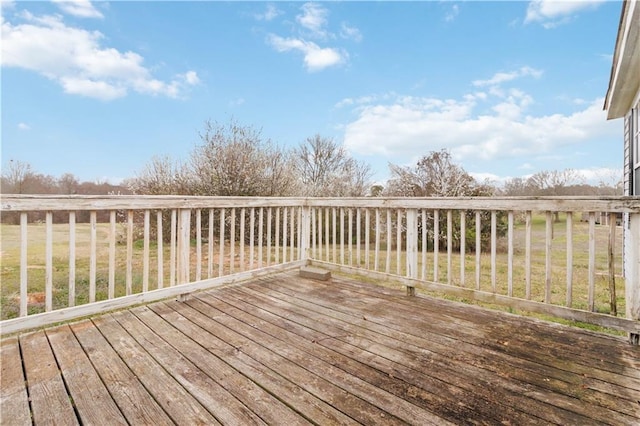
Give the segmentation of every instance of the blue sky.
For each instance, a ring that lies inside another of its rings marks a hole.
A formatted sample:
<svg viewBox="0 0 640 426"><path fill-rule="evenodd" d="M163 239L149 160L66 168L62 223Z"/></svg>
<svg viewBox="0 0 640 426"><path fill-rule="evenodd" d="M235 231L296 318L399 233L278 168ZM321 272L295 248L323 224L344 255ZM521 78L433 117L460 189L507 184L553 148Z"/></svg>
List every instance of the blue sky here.
<svg viewBox="0 0 640 426"><path fill-rule="evenodd" d="M155 155L187 160L207 119L226 123L230 118L262 129L263 136L283 146L294 146L317 133L343 143L353 157L371 164L377 182L388 178L388 163L410 165L431 151L449 148L457 162L475 176L500 182L509 177L527 176L541 170L578 169L591 183L616 181L622 170L622 122L606 121L603 106L622 3L611 1L454 2L450 1L406 2L94 2L84 1L27 2L2 0L2 166L12 159L30 163L36 171L57 176L69 171L83 180L108 180L114 183L136 174Z"/></svg>

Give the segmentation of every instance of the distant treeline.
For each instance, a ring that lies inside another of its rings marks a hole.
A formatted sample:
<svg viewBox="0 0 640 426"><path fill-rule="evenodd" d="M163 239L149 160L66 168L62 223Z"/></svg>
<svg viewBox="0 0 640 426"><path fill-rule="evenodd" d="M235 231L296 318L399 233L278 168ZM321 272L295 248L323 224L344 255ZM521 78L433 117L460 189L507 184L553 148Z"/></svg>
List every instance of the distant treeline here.
<svg viewBox="0 0 640 426"><path fill-rule="evenodd" d="M194 148L186 162L180 162L167 157L154 157L134 176L117 185L101 182L82 182L69 172L57 178L34 171L28 163L11 160L2 173L1 192L5 194L86 194L97 195L120 194L162 195L237 196L251 196L382 197L444 197L467 196L523 196L622 195L622 173L604 178L596 185L589 185L577 171L570 169L559 171L541 171L526 177L512 178L501 184L487 180L479 181L453 160L451 153L445 149L426 153L412 166L389 164L389 179L383 184L373 184L370 164L352 158L346 148L329 138L318 135L308 138L293 148L284 148L263 137L259 129L231 120L227 123L207 122L200 136L201 143ZM17 223L16 214L3 214L2 223ZM77 222L88 221L88 212L78 213ZM68 215L56 213L54 221L66 222ZM44 215L33 213L29 221L43 220ZM101 212L98 221L108 221L108 212Z"/></svg>
<svg viewBox="0 0 640 426"><path fill-rule="evenodd" d="M2 175L0 183L0 193L5 194L27 194L50 195L95 195L132 194L131 190L126 185L115 185L105 182L94 182L80 181L74 174L66 173L58 177L47 175L34 171L30 164L18 161L10 161ZM1 218L3 224L19 224L19 214L14 212L3 212ZM54 212L53 217L54 223L68 223L68 212ZM45 212L30 212L28 218L30 222L45 221ZM76 212L76 221L80 223L89 223L89 211ZM109 212L98 212L98 221L105 222L109 220Z"/></svg>

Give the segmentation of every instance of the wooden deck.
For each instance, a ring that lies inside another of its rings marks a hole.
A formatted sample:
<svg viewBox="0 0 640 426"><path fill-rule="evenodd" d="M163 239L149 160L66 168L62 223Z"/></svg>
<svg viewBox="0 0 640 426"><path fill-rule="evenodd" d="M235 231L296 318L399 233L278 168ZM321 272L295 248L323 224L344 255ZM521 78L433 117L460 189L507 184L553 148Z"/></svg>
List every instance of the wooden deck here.
<svg viewBox="0 0 640 426"><path fill-rule="evenodd" d="M640 417L640 350L617 338L447 301L405 296L400 290L387 289L335 276L328 283L304 279L292 272L240 285L199 293L184 301L161 302L2 340L1 425L58 423L63 424L321 424L580 424L638 425Z"/></svg>

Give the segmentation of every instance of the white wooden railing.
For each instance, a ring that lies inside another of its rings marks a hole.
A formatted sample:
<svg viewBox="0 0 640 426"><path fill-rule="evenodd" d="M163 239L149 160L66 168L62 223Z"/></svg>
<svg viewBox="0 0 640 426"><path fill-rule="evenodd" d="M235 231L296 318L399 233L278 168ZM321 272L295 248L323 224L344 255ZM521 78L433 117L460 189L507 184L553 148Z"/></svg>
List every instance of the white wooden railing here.
<svg viewBox="0 0 640 426"><path fill-rule="evenodd" d="M311 263L348 273L403 283L411 295L415 288L593 323L640 335L640 244L639 240L640 199L631 197L591 198L343 198L280 198L140 196L29 196L3 195L2 200L3 288L1 334L169 297L180 297L190 292L299 267ZM15 262L11 262L10 246L18 247ZM623 268L622 237L627 248Z"/></svg>

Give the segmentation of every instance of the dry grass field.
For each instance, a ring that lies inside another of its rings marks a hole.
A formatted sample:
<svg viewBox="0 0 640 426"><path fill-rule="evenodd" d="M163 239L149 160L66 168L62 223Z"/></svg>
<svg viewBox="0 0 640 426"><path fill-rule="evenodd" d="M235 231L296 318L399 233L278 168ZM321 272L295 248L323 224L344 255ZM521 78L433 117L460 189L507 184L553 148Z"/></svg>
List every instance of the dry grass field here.
<svg viewBox="0 0 640 426"><path fill-rule="evenodd" d="M18 316L20 271L20 226L0 224L2 284L0 309L2 320ZM28 226L28 277L29 313L43 312L44 308L45 256L45 225L35 223ZM68 306L69 236L68 225L54 224L53 229L53 302L54 309ZM587 309L588 281L588 224L574 219L573 238L573 307ZM554 225L554 237L552 245L552 304L564 304L566 295L566 223L563 216ZM533 221L532 246L532 278L531 299L540 301L544 300L545 277L545 217L535 214ZM607 255L609 226L596 226L596 311L606 313L610 312ZM89 295L89 224L76 224L76 304L88 303ZM97 253L96 300L107 299L108 284L108 224L97 224ZM523 224L517 222L514 235L513 293L515 297L525 298L525 233ZM471 289L475 287L475 253L465 255L465 281L461 282L459 253L454 253L452 257L451 282ZM619 226L616 230L615 265L618 314L624 314L624 281L622 277L622 231ZM496 271L496 291L501 294L507 294L507 257L506 238L499 240ZM125 295L126 245L119 243L116 248L116 277L115 296ZM134 242L133 259L133 294L142 290L143 241ZM481 261L481 290L492 291L490 253L483 251ZM150 245L150 289L157 288L157 248L153 240ZM447 282L447 258L446 247L440 247L438 281ZM163 259L164 282L169 283L169 246L165 243ZM207 246L202 244L202 278L208 277ZM223 275L230 272L230 248L227 241L224 252ZM434 254L430 252L427 257L426 278L433 279ZM219 248L216 244L213 259L213 276L219 275ZM381 249L378 260L378 271L386 271L386 251ZM396 272L397 253L393 251L389 268L392 274ZM192 267L191 278L195 276L196 252L193 243L191 257ZM369 268L375 268L373 240L369 252ZM234 270L239 271L239 246L235 247ZM404 273L405 253L400 253L400 272ZM365 248L361 247L361 266L365 265ZM245 247L245 264L248 264L248 247ZM419 271L422 271L422 257L419 253ZM117 231L124 234L123 224ZM272 247L271 260L276 261ZM329 257L333 261L333 248ZM323 248L322 258L327 254Z"/></svg>

